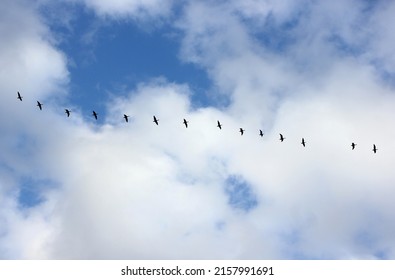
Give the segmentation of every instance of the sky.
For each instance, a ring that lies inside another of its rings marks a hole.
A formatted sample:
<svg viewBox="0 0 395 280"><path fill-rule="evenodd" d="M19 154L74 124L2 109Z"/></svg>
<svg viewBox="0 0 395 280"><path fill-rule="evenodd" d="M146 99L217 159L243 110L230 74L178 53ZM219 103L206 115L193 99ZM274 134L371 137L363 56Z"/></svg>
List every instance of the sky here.
<svg viewBox="0 0 395 280"><path fill-rule="evenodd" d="M339 1L209 0L196 1L152 0L60 0L1 0L0 27L0 259L395 259L395 171L395 66L394 1L346 0ZM91 114L93 110L99 114L96 121ZM41 111L37 106L37 100L44 104ZM153 121L153 115L160 119L157 126ZM280 132L286 138L282 143L279 139ZM65 113L65 108L71 111L70 118ZM124 114L130 116L127 123L123 118ZM302 137L306 142L306 148L301 145ZM17 100L17 91L24 98Z"/></svg>

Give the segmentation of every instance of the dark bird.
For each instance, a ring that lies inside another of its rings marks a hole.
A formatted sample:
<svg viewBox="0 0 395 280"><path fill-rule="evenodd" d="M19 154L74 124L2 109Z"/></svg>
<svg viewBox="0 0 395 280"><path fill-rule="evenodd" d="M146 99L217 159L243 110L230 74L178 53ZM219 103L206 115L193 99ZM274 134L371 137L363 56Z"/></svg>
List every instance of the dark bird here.
<svg viewBox="0 0 395 280"><path fill-rule="evenodd" d="M305 147L306 142L305 141L303 137L302 140L301 144Z"/></svg>
<svg viewBox="0 0 395 280"><path fill-rule="evenodd" d="M222 126L219 120L217 120L217 127L220 129L222 129Z"/></svg>
<svg viewBox="0 0 395 280"><path fill-rule="evenodd" d="M21 102L23 97L20 95L19 91L18 90L17 95L17 100L18 98Z"/></svg>
<svg viewBox="0 0 395 280"><path fill-rule="evenodd" d="M239 130L241 134L242 135L243 135L245 130L243 128L239 128L241 129Z"/></svg>
<svg viewBox="0 0 395 280"><path fill-rule="evenodd" d="M97 121L98 118L98 114L94 111L93 110L92 114Z"/></svg>
<svg viewBox="0 0 395 280"><path fill-rule="evenodd" d="M153 120L154 118L153 122L157 125L158 125L159 118L158 120L155 115L154 117L153 115Z"/></svg>
<svg viewBox="0 0 395 280"><path fill-rule="evenodd" d="M353 150L354 150L356 146L356 145L353 141L351 145L352 149Z"/></svg>
<svg viewBox="0 0 395 280"><path fill-rule="evenodd" d="M282 134L278 134L280 135L280 140L282 143L285 139Z"/></svg>
<svg viewBox="0 0 395 280"><path fill-rule="evenodd" d="M373 152L376 153L378 149L377 150L375 143L373 146Z"/></svg>
<svg viewBox="0 0 395 280"><path fill-rule="evenodd" d="M125 114L124 114L123 118L124 118L127 123L128 121L129 116Z"/></svg>
<svg viewBox="0 0 395 280"><path fill-rule="evenodd" d="M262 130L260 130L259 134L262 138L263 136L264 135Z"/></svg>
<svg viewBox="0 0 395 280"><path fill-rule="evenodd" d="M42 110L42 106L43 104L38 101L37 102L37 106L38 106L40 110Z"/></svg>
<svg viewBox="0 0 395 280"><path fill-rule="evenodd" d="M65 109L65 114L66 112L67 117L70 117L70 113L71 111L67 109Z"/></svg>
<svg viewBox="0 0 395 280"><path fill-rule="evenodd" d="M188 128L188 121L185 119L183 119L183 122L186 128Z"/></svg>

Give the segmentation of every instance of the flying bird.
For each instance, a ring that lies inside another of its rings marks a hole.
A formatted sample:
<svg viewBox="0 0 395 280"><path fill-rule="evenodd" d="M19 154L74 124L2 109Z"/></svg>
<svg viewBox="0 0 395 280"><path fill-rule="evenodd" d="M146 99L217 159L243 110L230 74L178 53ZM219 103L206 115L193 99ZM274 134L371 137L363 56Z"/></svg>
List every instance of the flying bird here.
<svg viewBox="0 0 395 280"><path fill-rule="evenodd" d="M217 120L217 127L220 129L222 129L222 126L219 120Z"/></svg>
<svg viewBox="0 0 395 280"><path fill-rule="evenodd" d="M126 122L128 122L128 118L131 116L129 116L125 114L124 114L123 118L124 118Z"/></svg>
<svg viewBox="0 0 395 280"><path fill-rule="evenodd" d="M241 134L242 135L243 135L245 130L243 128L239 128L241 129L239 130Z"/></svg>
<svg viewBox="0 0 395 280"><path fill-rule="evenodd" d="M157 125L158 125L159 118L158 120L155 115L154 117L153 115L153 120L154 118L153 122Z"/></svg>
<svg viewBox="0 0 395 280"><path fill-rule="evenodd" d="M97 121L98 118L98 114L94 111L93 110L92 114Z"/></svg>
<svg viewBox="0 0 395 280"><path fill-rule="evenodd" d="M71 111L67 109L65 109L65 114L66 112L67 117L70 117L70 113Z"/></svg>
<svg viewBox="0 0 395 280"><path fill-rule="evenodd" d="M278 134L280 135L280 139L279 139L282 143L285 139L282 134Z"/></svg>
<svg viewBox="0 0 395 280"><path fill-rule="evenodd" d="M303 137L302 140L301 144L305 147L306 142L305 141Z"/></svg>
<svg viewBox="0 0 395 280"><path fill-rule="evenodd" d="M260 131L259 134L262 138L263 136L264 135L262 130L258 130Z"/></svg>
<svg viewBox="0 0 395 280"><path fill-rule="evenodd" d="M188 128L188 121L185 119L183 119L183 122L186 128Z"/></svg>
<svg viewBox="0 0 395 280"><path fill-rule="evenodd" d="M378 149L377 150L375 143L373 146L373 152L376 153Z"/></svg>
<svg viewBox="0 0 395 280"><path fill-rule="evenodd" d="M42 110L42 106L43 104L38 101L37 102L37 106L38 106L40 110Z"/></svg>
<svg viewBox="0 0 395 280"><path fill-rule="evenodd" d="M353 150L354 150L356 146L356 145L353 141L351 145L352 149Z"/></svg>
<svg viewBox="0 0 395 280"><path fill-rule="evenodd" d="M18 90L17 95L17 100L18 98L21 102L23 97L20 95L19 91Z"/></svg>

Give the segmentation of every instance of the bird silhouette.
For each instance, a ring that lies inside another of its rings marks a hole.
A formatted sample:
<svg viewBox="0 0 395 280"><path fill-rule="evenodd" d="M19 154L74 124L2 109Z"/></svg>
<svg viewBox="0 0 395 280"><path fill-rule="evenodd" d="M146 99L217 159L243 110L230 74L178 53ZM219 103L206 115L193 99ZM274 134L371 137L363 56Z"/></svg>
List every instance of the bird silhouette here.
<svg viewBox="0 0 395 280"><path fill-rule="evenodd" d="M38 106L40 110L42 110L42 106L43 104L38 101L37 102L37 106Z"/></svg>
<svg viewBox="0 0 395 280"><path fill-rule="evenodd" d="M20 95L19 91L18 90L17 95L17 100L18 98L21 102L23 97Z"/></svg>
<svg viewBox="0 0 395 280"><path fill-rule="evenodd" d="M378 149L377 150L375 143L373 146L373 152L376 153Z"/></svg>
<svg viewBox="0 0 395 280"><path fill-rule="evenodd" d="M125 122L129 122L128 121L129 116L125 114L124 114L123 118L125 119Z"/></svg>
<svg viewBox="0 0 395 280"><path fill-rule="evenodd" d="M92 111L92 114L97 121L98 118L98 114L94 111Z"/></svg>
<svg viewBox="0 0 395 280"><path fill-rule="evenodd" d="M183 119L183 122L186 128L188 128L188 121L185 119Z"/></svg>
<svg viewBox="0 0 395 280"><path fill-rule="evenodd" d="M351 145L352 149L353 150L354 150L356 146L356 145L353 141Z"/></svg>
<svg viewBox="0 0 395 280"><path fill-rule="evenodd" d="M70 117L70 113L71 111L67 109L65 109L65 114L66 112L67 117Z"/></svg>
<svg viewBox="0 0 395 280"><path fill-rule="evenodd" d="M156 116L153 116L153 121L157 126L158 124L159 119L156 118Z"/></svg>
<svg viewBox="0 0 395 280"><path fill-rule="evenodd" d="M239 130L241 134L242 135L243 135L245 130L243 128L239 128L241 129Z"/></svg>
<svg viewBox="0 0 395 280"><path fill-rule="evenodd" d="M222 129L222 126L219 120L217 120L217 127L220 129Z"/></svg>
<svg viewBox="0 0 395 280"><path fill-rule="evenodd" d="M280 135L280 139L279 139L282 143L285 139L282 134L278 134Z"/></svg>
<svg viewBox="0 0 395 280"><path fill-rule="evenodd" d="M262 130L258 130L260 131L259 134L262 138L263 136L264 135Z"/></svg>
<svg viewBox="0 0 395 280"><path fill-rule="evenodd" d="M305 141L303 137L302 140L301 144L305 147L306 142Z"/></svg>

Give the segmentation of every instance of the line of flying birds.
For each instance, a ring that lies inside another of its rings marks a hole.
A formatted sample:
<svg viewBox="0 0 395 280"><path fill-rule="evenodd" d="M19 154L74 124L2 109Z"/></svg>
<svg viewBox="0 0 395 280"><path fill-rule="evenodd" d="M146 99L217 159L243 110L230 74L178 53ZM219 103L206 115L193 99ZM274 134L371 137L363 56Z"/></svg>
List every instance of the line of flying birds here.
<svg viewBox="0 0 395 280"><path fill-rule="evenodd" d="M153 122L157 125L159 125L159 120L154 114L153 118ZM43 106L42 102L37 101L37 105L39 108L39 110L42 110ZM93 110L92 115L97 121L98 117L98 113ZM71 114L71 110L67 109L65 109L65 113L69 118ZM18 98L21 102L23 98L21 95L19 91L17 93L17 100ZM280 132L279 136L280 136L279 140L282 142L286 139ZM125 119L125 122L129 122L129 116L125 114L124 114L123 118ZM183 123L187 129L188 127L188 122L184 117L183 122ZM222 130L222 125L218 119L217 122L217 127ZM372 150L375 154L378 150L375 144L373 144L373 148ZM301 144L305 147L307 142L306 142L304 138L302 138ZM357 144L353 143L352 141L351 146L352 150L354 150L355 149ZM259 129L259 136L263 137L264 135L263 131ZM243 135L245 130L242 128L240 128L239 131L241 135Z"/></svg>

